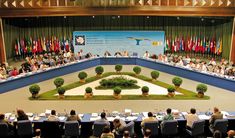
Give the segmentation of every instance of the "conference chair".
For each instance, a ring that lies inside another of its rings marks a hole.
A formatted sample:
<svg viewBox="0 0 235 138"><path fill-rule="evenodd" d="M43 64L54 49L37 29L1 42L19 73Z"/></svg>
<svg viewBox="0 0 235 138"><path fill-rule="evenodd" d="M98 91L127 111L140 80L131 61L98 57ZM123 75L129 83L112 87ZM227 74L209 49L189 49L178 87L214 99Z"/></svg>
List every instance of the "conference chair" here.
<svg viewBox="0 0 235 138"><path fill-rule="evenodd" d="M79 122L77 121L66 121L65 124L65 130L64 135L66 136L79 137L79 131L80 133L79 126Z"/></svg>
<svg viewBox="0 0 235 138"><path fill-rule="evenodd" d="M164 136L173 136L177 134L178 132L178 124L177 120L165 120L167 121L163 121L161 125L161 134Z"/></svg>
<svg viewBox="0 0 235 138"><path fill-rule="evenodd" d="M137 52L133 52L132 56L134 57L138 57L138 53Z"/></svg>
<svg viewBox="0 0 235 138"><path fill-rule="evenodd" d="M131 137L135 136L134 135L134 122L132 121L127 124L126 125L124 129L125 131L129 131Z"/></svg>
<svg viewBox="0 0 235 138"><path fill-rule="evenodd" d="M18 121L17 124L17 132L18 136L26 138L24 137L32 137L33 133L32 122L29 120L20 120L22 121Z"/></svg>
<svg viewBox="0 0 235 138"><path fill-rule="evenodd" d="M205 120L197 120L199 121L195 121L192 126L191 131L190 129L186 129L186 131L189 135L193 137L203 135L204 134Z"/></svg>
<svg viewBox="0 0 235 138"><path fill-rule="evenodd" d="M151 122L145 122L144 125L144 131L146 129L150 129L151 131L151 137L156 137L158 134L158 121L153 121Z"/></svg>
<svg viewBox="0 0 235 138"><path fill-rule="evenodd" d="M103 128L108 125L106 124L108 123L102 122L94 122L93 135L96 137L100 137L103 131Z"/></svg>
<svg viewBox="0 0 235 138"><path fill-rule="evenodd" d="M59 121L44 121L43 124L42 132L42 136L45 138L61 138L61 131Z"/></svg>
<svg viewBox="0 0 235 138"><path fill-rule="evenodd" d="M8 125L5 123L0 123L0 137L8 137L9 133L8 135L9 130Z"/></svg>
<svg viewBox="0 0 235 138"><path fill-rule="evenodd" d="M210 127L210 131L213 133L215 132L213 131L219 130L223 135L227 133L228 120L226 119L216 119L212 127Z"/></svg>

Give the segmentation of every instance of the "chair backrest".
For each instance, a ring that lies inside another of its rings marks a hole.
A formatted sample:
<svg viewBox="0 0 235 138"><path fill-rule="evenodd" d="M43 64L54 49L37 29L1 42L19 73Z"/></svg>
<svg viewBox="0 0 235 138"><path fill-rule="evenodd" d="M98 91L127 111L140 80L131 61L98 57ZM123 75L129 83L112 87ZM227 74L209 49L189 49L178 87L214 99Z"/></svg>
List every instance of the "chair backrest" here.
<svg viewBox="0 0 235 138"><path fill-rule="evenodd" d="M77 121L66 121L65 124L65 133L64 131L65 136L79 136L79 122Z"/></svg>
<svg viewBox="0 0 235 138"><path fill-rule="evenodd" d="M137 52L133 52L133 56L132 54L133 57L138 57L138 53Z"/></svg>
<svg viewBox="0 0 235 138"><path fill-rule="evenodd" d="M29 136L33 134L32 122L29 120L21 120L17 122L17 132L19 136Z"/></svg>
<svg viewBox="0 0 235 138"><path fill-rule="evenodd" d="M45 137L61 137L61 133L59 123L58 121L44 121L43 123L42 132L42 136Z"/></svg>
<svg viewBox="0 0 235 138"><path fill-rule="evenodd" d="M0 137L7 137L8 135L9 129L8 128L8 124L6 123L0 123Z"/></svg>
<svg viewBox="0 0 235 138"><path fill-rule="evenodd" d="M130 135L130 136L134 136L134 122L132 121L127 124L126 125L124 129L124 131L129 131Z"/></svg>
<svg viewBox="0 0 235 138"><path fill-rule="evenodd" d="M178 124L176 120L167 120L162 122L161 131L162 135L168 135L166 136L171 135L176 135L178 132L178 127L177 126Z"/></svg>
<svg viewBox="0 0 235 138"><path fill-rule="evenodd" d="M97 137L100 137L103 131L103 128L108 125L106 124L108 123L102 122L94 122L93 135Z"/></svg>
<svg viewBox="0 0 235 138"><path fill-rule="evenodd" d="M228 120L226 119L216 119L214 123L213 130L215 130L213 131L218 130L222 133L223 133L223 134L227 132Z"/></svg>
<svg viewBox="0 0 235 138"><path fill-rule="evenodd" d="M151 122L145 122L144 125L144 131L146 129L150 129L151 131L151 136L157 136L158 134L158 121L153 121Z"/></svg>
<svg viewBox="0 0 235 138"><path fill-rule="evenodd" d="M195 121L192 126L192 136L196 136L199 135L204 134L204 132L205 120L197 120L199 121Z"/></svg>

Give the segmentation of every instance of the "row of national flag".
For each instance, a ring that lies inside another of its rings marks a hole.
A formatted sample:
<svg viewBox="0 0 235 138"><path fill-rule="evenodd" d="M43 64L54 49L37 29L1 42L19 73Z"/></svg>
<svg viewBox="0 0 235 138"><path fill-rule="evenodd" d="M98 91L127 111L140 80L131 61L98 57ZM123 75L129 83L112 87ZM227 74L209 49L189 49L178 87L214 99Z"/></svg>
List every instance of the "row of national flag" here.
<svg viewBox="0 0 235 138"><path fill-rule="evenodd" d="M45 37L37 37L33 38L31 37L27 37L19 39L16 39L14 45L14 53L16 56L32 54L34 55L37 54L52 52L58 53L62 51L67 51L67 52L71 50L73 51L72 39L71 41L70 39L65 37L60 39L58 37L54 36L51 37L46 39Z"/></svg>
<svg viewBox="0 0 235 138"><path fill-rule="evenodd" d="M181 36L177 37L177 36L173 38L171 37L166 37L165 39L165 43L164 52L173 52L171 53L178 52L183 52L181 51L190 52L201 53L221 55L222 51L222 39L220 38L217 39L217 42L215 37L210 37L212 38L206 37L191 36L185 37Z"/></svg>

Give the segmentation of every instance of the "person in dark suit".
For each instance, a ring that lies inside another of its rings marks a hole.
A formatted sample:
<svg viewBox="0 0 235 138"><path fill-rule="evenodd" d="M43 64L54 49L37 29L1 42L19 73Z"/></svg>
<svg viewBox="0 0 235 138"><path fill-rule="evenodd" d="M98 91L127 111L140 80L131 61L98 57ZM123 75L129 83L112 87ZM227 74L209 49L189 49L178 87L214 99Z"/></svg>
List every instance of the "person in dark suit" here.
<svg viewBox="0 0 235 138"><path fill-rule="evenodd" d="M96 122L104 122L109 126L110 126L110 122L108 121L106 117L106 113L104 112L102 112L100 116L101 118L95 121Z"/></svg>
<svg viewBox="0 0 235 138"><path fill-rule="evenodd" d="M29 120L28 117L23 110L19 109L17 111L17 121L24 120Z"/></svg>

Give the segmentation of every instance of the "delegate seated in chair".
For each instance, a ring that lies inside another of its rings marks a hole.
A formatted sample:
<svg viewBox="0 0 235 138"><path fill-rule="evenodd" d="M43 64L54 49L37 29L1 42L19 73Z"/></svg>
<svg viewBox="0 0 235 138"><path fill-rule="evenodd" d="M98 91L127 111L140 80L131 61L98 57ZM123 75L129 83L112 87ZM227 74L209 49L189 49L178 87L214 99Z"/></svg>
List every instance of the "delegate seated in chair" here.
<svg viewBox="0 0 235 138"><path fill-rule="evenodd" d="M109 126L105 126L103 129L103 131L101 135L101 138L114 138L114 135L111 131Z"/></svg>
<svg viewBox="0 0 235 138"><path fill-rule="evenodd" d="M194 122L199 120L199 118L196 113L196 109L192 108L190 109L190 113L185 116L187 123L187 129L191 129L193 125Z"/></svg>

